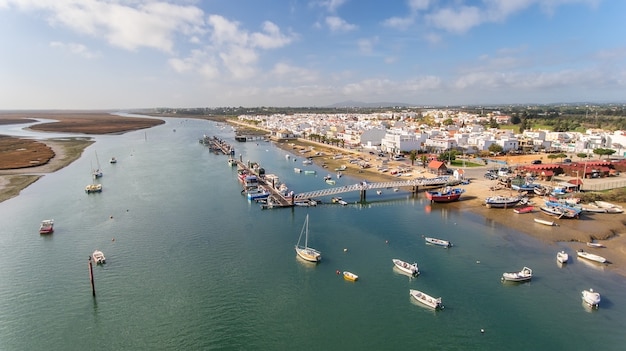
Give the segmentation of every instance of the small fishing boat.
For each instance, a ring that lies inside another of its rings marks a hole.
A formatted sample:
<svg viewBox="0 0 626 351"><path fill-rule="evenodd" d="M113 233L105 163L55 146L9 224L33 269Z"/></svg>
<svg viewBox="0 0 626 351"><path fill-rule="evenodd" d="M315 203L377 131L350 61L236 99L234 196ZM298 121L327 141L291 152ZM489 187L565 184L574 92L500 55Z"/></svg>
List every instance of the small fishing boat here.
<svg viewBox="0 0 626 351"><path fill-rule="evenodd" d="M89 194L90 193L102 192L102 185L100 184L90 184L85 187L85 192Z"/></svg>
<svg viewBox="0 0 626 351"><path fill-rule="evenodd" d="M533 212L534 208L534 206L525 206L527 207L518 208L514 209L513 212L519 214L529 213Z"/></svg>
<svg viewBox="0 0 626 351"><path fill-rule="evenodd" d="M46 219L41 222L39 232L41 234L49 234L53 233L54 229L53 227L54 223L54 220L52 219Z"/></svg>
<svg viewBox="0 0 626 351"><path fill-rule="evenodd" d="M569 256L565 251L561 251L557 253L556 258L557 262L562 263L567 263L569 259Z"/></svg>
<svg viewBox="0 0 626 351"><path fill-rule="evenodd" d="M357 281L359 277L355 274L351 272L347 271L344 271L343 274L344 279L346 280L353 281Z"/></svg>
<svg viewBox="0 0 626 351"><path fill-rule="evenodd" d="M106 259L102 251L98 250L96 250L92 253L92 257L95 263L98 264L102 264L106 263Z"/></svg>
<svg viewBox="0 0 626 351"><path fill-rule="evenodd" d="M427 244L431 244L439 246L442 246L447 248L452 246L452 243L446 240L439 239L430 237L425 237L425 241Z"/></svg>
<svg viewBox="0 0 626 351"><path fill-rule="evenodd" d="M117 162L117 161L116 157L111 157L110 161L108 161L112 164L118 163Z"/></svg>
<svg viewBox="0 0 626 351"><path fill-rule="evenodd" d="M577 252L577 256L589 260L601 263L605 263L607 262L606 258L603 257L598 255L583 251L584 250L580 249Z"/></svg>
<svg viewBox="0 0 626 351"><path fill-rule="evenodd" d="M549 226L556 226L559 225L555 222L553 221L543 220L545 219L534 218L534 221L537 223Z"/></svg>
<svg viewBox="0 0 626 351"><path fill-rule="evenodd" d="M393 262L395 267L404 273L414 276L418 275L419 271L418 264L414 262L413 264L409 264L408 262L403 261L399 259L392 259L392 263Z"/></svg>
<svg viewBox="0 0 626 351"><path fill-rule="evenodd" d="M589 247L598 248L604 248L605 246L603 244L594 242L588 242L585 244Z"/></svg>
<svg viewBox="0 0 626 351"><path fill-rule="evenodd" d="M598 308L601 300L601 297L599 293L594 291L593 289L588 289L590 290L583 290L581 296L584 303L593 308Z"/></svg>
<svg viewBox="0 0 626 351"><path fill-rule="evenodd" d="M412 297L417 301L431 308L436 309L443 309L442 301L441 297L435 298L423 292L418 290L410 289L410 296Z"/></svg>
<svg viewBox="0 0 626 351"><path fill-rule="evenodd" d="M453 202L458 200L465 191L464 189L460 188L455 188L447 187L441 191L427 191L426 196L431 202L442 203Z"/></svg>
<svg viewBox="0 0 626 351"><path fill-rule="evenodd" d="M501 281L522 282L531 280L532 276L532 269L531 269L527 267L522 267L524 268L520 271L516 272L506 272L502 274L502 275Z"/></svg>

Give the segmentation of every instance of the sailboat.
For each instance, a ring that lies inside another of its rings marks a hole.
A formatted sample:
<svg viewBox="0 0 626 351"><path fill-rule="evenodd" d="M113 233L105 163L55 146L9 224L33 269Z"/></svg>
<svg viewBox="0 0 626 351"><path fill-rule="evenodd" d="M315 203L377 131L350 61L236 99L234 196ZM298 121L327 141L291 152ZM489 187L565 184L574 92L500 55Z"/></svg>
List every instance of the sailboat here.
<svg viewBox="0 0 626 351"><path fill-rule="evenodd" d="M92 169L92 174L94 178L99 178L103 176L103 173L102 173L98 157L96 151L95 156L96 154L97 167L96 169Z"/></svg>
<svg viewBox="0 0 626 351"><path fill-rule="evenodd" d="M307 261L314 262L319 262L321 259L321 252L318 251L312 248L308 247L308 229L309 215L307 214L299 237L298 242L295 246L295 250L298 256ZM304 246L300 245L303 233L305 237Z"/></svg>

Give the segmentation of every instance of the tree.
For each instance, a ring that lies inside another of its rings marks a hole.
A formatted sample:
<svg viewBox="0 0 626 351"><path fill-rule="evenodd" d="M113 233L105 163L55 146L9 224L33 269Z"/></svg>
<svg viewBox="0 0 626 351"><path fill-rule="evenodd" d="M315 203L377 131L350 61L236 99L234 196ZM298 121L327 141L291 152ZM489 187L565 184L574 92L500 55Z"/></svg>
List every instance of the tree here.
<svg viewBox="0 0 626 351"><path fill-rule="evenodd" d="M586 153L577 153L576 156L580 158L587 158L588 156L588 154Z"/></svg>
<svg viewBox="0 0 626 351"><path fill-rule="evenodd" d="M409 153L409 158L411 161L411 165L413 166L417 157L417 151L415 150L411 150Z"/></svg>
<svg viewBox="0 0 626 351"><path fill-rule="evenodd" d="M593 153L599 155L599 159L600 158L604 155L607 155L607 160L608 158L608 157L616 152L615 150L603 148L597 148L593 150Z"/></svg>
<svg viewBox="0 0 626 351"><path fill-rule="evenodd" d="M428 158L424 153L420 158L420 160L422 163L423 168L426 168L428 160Z"/></svg>
<svg viewBox="0 0 626 351"><path fill-rule="evenodd" d="M492 143L488 148L488 149L491 153L498 154L502 152L503 151L503 147L500 145L496 143Z"/></svg>
<svg viewBox="0 0 626 351"><path fill-rule="evenodd" d="M449 126L454 124L454 120L452 118L448 118L446 119L442 122L444 126Z"/></svg>

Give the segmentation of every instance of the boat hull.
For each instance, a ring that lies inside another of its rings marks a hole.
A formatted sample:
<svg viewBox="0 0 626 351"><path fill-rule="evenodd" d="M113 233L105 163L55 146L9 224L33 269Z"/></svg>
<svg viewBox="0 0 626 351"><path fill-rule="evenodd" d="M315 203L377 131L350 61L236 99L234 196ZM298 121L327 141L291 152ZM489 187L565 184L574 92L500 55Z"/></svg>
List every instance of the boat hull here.
<svg viewBox="0 0 626 351"><path fill-rule="evenodd" d="M296 247L295 250L298 256L304 260L311 262L315 262L316 263L321 261L321 253L318 251L314 249L310 248L304 248Z"/></svg>
<svg viewBox="0 0 626 351"><path fill-rule="evenodd" d="M410 264L404 261L397 259L393 259L392 262L394 263L394 267L401 271L401 272L414 276L419 275L419 268L417 264L417 263Z"/></svg>
<svg viewBox="0 0 626 351"><path fill-rule="evenodd" d="M532 271L529 267L524 267L521 271L517 272L509 272L503 273L501 280L503 281L516 282L521 282L530 281L532 278Z"/></svg>
<svg viewBox="0 0 626 351"><path fill-rule="evenodd" d="M343 274L344 279L350 281L356 281L359 279L358 275L355 274L347 271L344 271Z"/></svg>
<svg viewBox="0 0 626 351"><path fill-rule="evenodd" d="M577 252L577 254L578 257L586 259L592 261L600 263L605 263L608 261L604 257L586 252L582 251Z"/></svg>
<svg viewBox="0 0 626 351"><path fill-rule="evenodd" d="M458 188L450 189L446 191L442 192L436 191L427 191L426 196L431 202L440 203L447 203L451 202L458 201L464 191L465 190Z"/></svg>
<svg viewBox="0 0 626 351"><path fill-rule="evenodd" d="M601 300L601 298L600 294L594 291L593 292L593 288L588 290L583 290L581 294L582 300L585 304L593 308L598 308Z"/></svg>
<svg viewBox="0 0 626 351"><path fill-rule="evenodd" d="M438 246L446 247L447 248L452 246L452 245L449 241L445 240L437 239L438 238L425 237L425 241L426 243Z"/></svg>

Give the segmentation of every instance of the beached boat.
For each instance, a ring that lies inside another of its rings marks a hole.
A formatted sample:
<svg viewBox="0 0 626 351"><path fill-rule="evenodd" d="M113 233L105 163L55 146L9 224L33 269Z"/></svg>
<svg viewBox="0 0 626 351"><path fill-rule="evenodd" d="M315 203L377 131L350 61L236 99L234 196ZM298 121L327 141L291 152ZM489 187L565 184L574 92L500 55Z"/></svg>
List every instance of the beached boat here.
<svg viewBox="0 0 626 351"><path fill-rule="evenodd" d="M347 271L343 271L343 276L345 280L353 281L357 281L359 279L358 275L355 274L351 272Z"/></svg>
<svg viewBox="0 0 626 351"><path fill-rule="evenodd" d="M524 268L520 271L516 272L506 272L502 274L502 275L501 281L522 282L531 280L532 276L532 269L531 269L527 267L522 267Z"/></svg>
<svg viewBox="0 0 626 351"><path fill-rule="evenodd" d="M593 213L606 213L608 212L606 208L602 208L598 206L593 203L588 203L590 204L580 204L578 205L580 208L582 212Z"/></svg>
<svg viewBox="0 0 626 351"><path fill-rule="evenodd" d="M605 201L594 201L595 205L602 208L616 208L621 209L621 206L616 205Z"/></svg>
<svg viewBox="0 0 626 351"><path fill-rule="evenodd" d="M487 208L510 208L518 204L523 198L519 196L505 196L497 195L495 196L487 197L485 200L485 204Z"/></svg>
<svg viewBox="0 0 626 351"><path fill-rule="evenodd" d="M464 189L460 188L455 188L447 187L441 191L426 191L426 197L432 202L441 203L445 203L457 201L465 191Z"/></svg>
<svg viewBox="0 0 626 351"><path fill-rule="evenodd" d="M393 262L395 267L404 273L406 273L410 275L415 276L419 274L419 268L417 263L410 264L406 262L399 259L392 259L392 263Z"/></svg>
<svg viewBox="0 0 626 351"><path fill-rule="evenodd" d="M431 308L436 309L441 309L443 308L442 301L441 297L435 298L423 292L418 290L410 289L410 296L414 298L417 301Z"/></svg>
<svg viewBox="0 0 626 351"><path fill-rule="evenodd" d="M102 251L98 250L95 250L92 254L93 261L97 264L102 264L106 263L106 259Z"/></svg>
<svg viewBox="0 0 626 351"><path fill-rule="evenodd" d="M534 206L527 206L525 207L517 208L512 211L515 213L520 214L529 213L533 212L534 208Z"/></svg>
<svg viewBox="0 0 626 351"><path fill-rule="evenodd" d="M601 297L599 293L594 291L593 289L588 289L590 290L583 290L581 294L582 299L584 303L593 308L598 308L601 300Z"/></svg>
<svg viewBox="0 0 626 351"><path fill-rule="evenodd" d="M45 219L47 220L43 220L40 225L39 232L41 234L49 234L53 233L54 229L53 227L54 225L54 220L52 219Z"/></svg>
<svg viewBox="0 0 626 351"><path fill-rule="evenodd" d="M607 262L606 258L603 257L598 255L583 251L584 250L580 249L576 252L578 257L597 262L601 263L605 263Z"/></svg>
<svg viewBox="0 0 626 351"><path fill-rule="evenodd" d="M90 184L85 187L85 192L89 194L90 193L102 192L102 185L100 184Z"/></svg>
<svg viewBox="0 0 626 351"><path fill-rule="evenodd" d="M425 242L429 244L437 245L438 246L442 246L447 248L452 246L452 243L446 240L439 239L431 237L425 237Z"/></svg>
<svg viewBox="0 0 626 351"><path fill-rule="evenodd" d="M297 243L295 246L295 250L298 256L307 261L314 262L319 262L321 259L321 252L318 251L308 246L308 236L309 230L308 232L309 215L307 214ZM300 245L302 238L304 234L304 245Z"/></svg>
<svg viewBox="0 0 626 351"><path fill-rule="evenodd" d="M562 263L567 263L569 259L569 256L565 251L561 251L557 253L556 258L557 262Z"/></svg>
<svg viewBox="0 0 626 351"><path fill-rule="evenodd" d="M552 221L545 220L537 218L534 218L534 221L537 223L549 226L557 226L558 224L556 222Z"/></svg>
<svg viewBox="0 0 626 351"><path fill-rule="evenodd" d="M541 212L545 214L559 218L568 219L579 219L580 211L565 207L566 206L554 206L545 204L547 205L540 206Z"/></svg>
<svg viewBox="0 0 626 351"><path fill-rule="evenodd" d="M588 242L585 244L589 247L598 248L604 248L605 246L603 244L594 242Z"/></svg>

